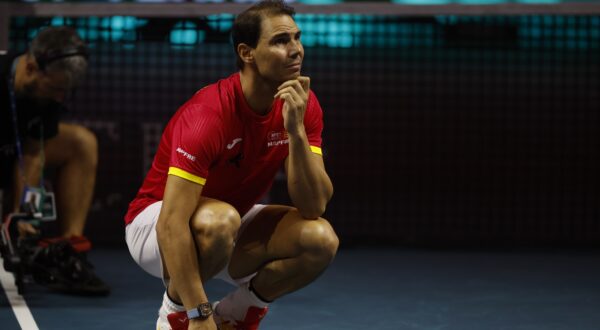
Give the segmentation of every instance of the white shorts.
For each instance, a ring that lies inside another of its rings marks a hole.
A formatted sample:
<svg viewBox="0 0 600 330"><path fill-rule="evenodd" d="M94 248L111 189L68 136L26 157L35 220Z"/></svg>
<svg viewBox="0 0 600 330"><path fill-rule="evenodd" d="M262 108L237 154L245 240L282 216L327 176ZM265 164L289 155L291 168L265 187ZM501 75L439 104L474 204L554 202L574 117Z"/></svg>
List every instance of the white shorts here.
<svg viewBox="0 0 600 330"><path fill-rule="evenodd" d="M126 226L126 241L130 254L138 265L148 273L164 280L163 275L163 267L155 228L160 212L162 201L158 201L148 206L139 214L134 219L131 223ZM223 280L231 284L236 285L246 282L256 274L254 274L238 279L234 279L229 275L228 270L229 263L214 277ZM266 205L256 204L242 217L240 229L238 233L238 237L245 227Z"/></svg>

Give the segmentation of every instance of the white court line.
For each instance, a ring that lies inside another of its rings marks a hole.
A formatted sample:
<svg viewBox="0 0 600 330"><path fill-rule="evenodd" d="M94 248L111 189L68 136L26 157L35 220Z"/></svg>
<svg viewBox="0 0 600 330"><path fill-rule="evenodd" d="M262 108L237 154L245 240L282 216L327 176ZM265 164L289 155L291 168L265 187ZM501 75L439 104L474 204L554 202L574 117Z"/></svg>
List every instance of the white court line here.
<svg viewBox="0 0 600 330"><path fill-rule="evenodd" d="M19 324L22 329L33 330L39 330L39 329L23 297L17 293L17 288L14 283L14 276L4 270L2 257L0 257L0 281Z"/></svg>

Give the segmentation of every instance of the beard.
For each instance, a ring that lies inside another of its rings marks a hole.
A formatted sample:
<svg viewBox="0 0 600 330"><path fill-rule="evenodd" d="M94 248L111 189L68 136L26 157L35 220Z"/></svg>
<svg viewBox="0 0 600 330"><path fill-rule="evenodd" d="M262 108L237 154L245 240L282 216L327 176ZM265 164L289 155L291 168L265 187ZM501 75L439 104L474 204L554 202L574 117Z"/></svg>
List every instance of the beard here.
<svg viewBox="0 0 600 330"><path fill-rule="evenodd" d="M294 72L290 72L287 68L282 65L281 67L261 67L254 64L256 72L262 81L269 86L276 89L285 82L290 80L297 79L300 75L301 70Z"/></svg>

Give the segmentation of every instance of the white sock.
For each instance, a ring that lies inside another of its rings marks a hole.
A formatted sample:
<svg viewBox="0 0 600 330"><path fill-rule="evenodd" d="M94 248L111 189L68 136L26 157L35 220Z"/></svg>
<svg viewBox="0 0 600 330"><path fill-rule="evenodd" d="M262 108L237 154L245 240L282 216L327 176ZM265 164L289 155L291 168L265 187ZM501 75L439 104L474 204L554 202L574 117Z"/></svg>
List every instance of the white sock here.
<svg viewBox="0 0 600 330"><path fill-rule="evenodd" d="M165 291L163 298L163 303L162 305L164 309L168 312L168 314L172 313L185 311L185 307L174 302L169 298L167 292Z"/></svg>
<svg viewBox="0 0 600 330"><path fill-rule="evenodd" d="M216 312L218 315L227 319L240 320L244 320L249 307L254 306L260 308L268 307L268 304L260 299L248 288L250 282L239 285L238 289L230 293L220 301L216 307Z"/></svg>

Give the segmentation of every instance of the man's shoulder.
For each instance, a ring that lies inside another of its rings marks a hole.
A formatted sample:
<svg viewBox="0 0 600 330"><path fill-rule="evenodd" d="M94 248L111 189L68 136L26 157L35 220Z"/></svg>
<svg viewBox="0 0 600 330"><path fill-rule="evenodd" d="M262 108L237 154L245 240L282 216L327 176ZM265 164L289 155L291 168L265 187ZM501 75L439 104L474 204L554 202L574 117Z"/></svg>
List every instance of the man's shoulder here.
<svg viewBox="0 0 600 330"><path fill-rule="evenodd" d="M308 104L308 108L309 112L312 112L314 110L318 110L316 111L321 112L322 110L321 106L317 97L313 90L309 90Z"/></svg>
<svg viewBox="0 0 600 330"><path fill-rule="evenodd" d="M187 108L200 109L204 112L215 112L220 113L230 108L232 103L232 99L235 95L234 88L235 88L234 81L234 74L204 87L199 90L186 102L185 107Z"/></svg>

